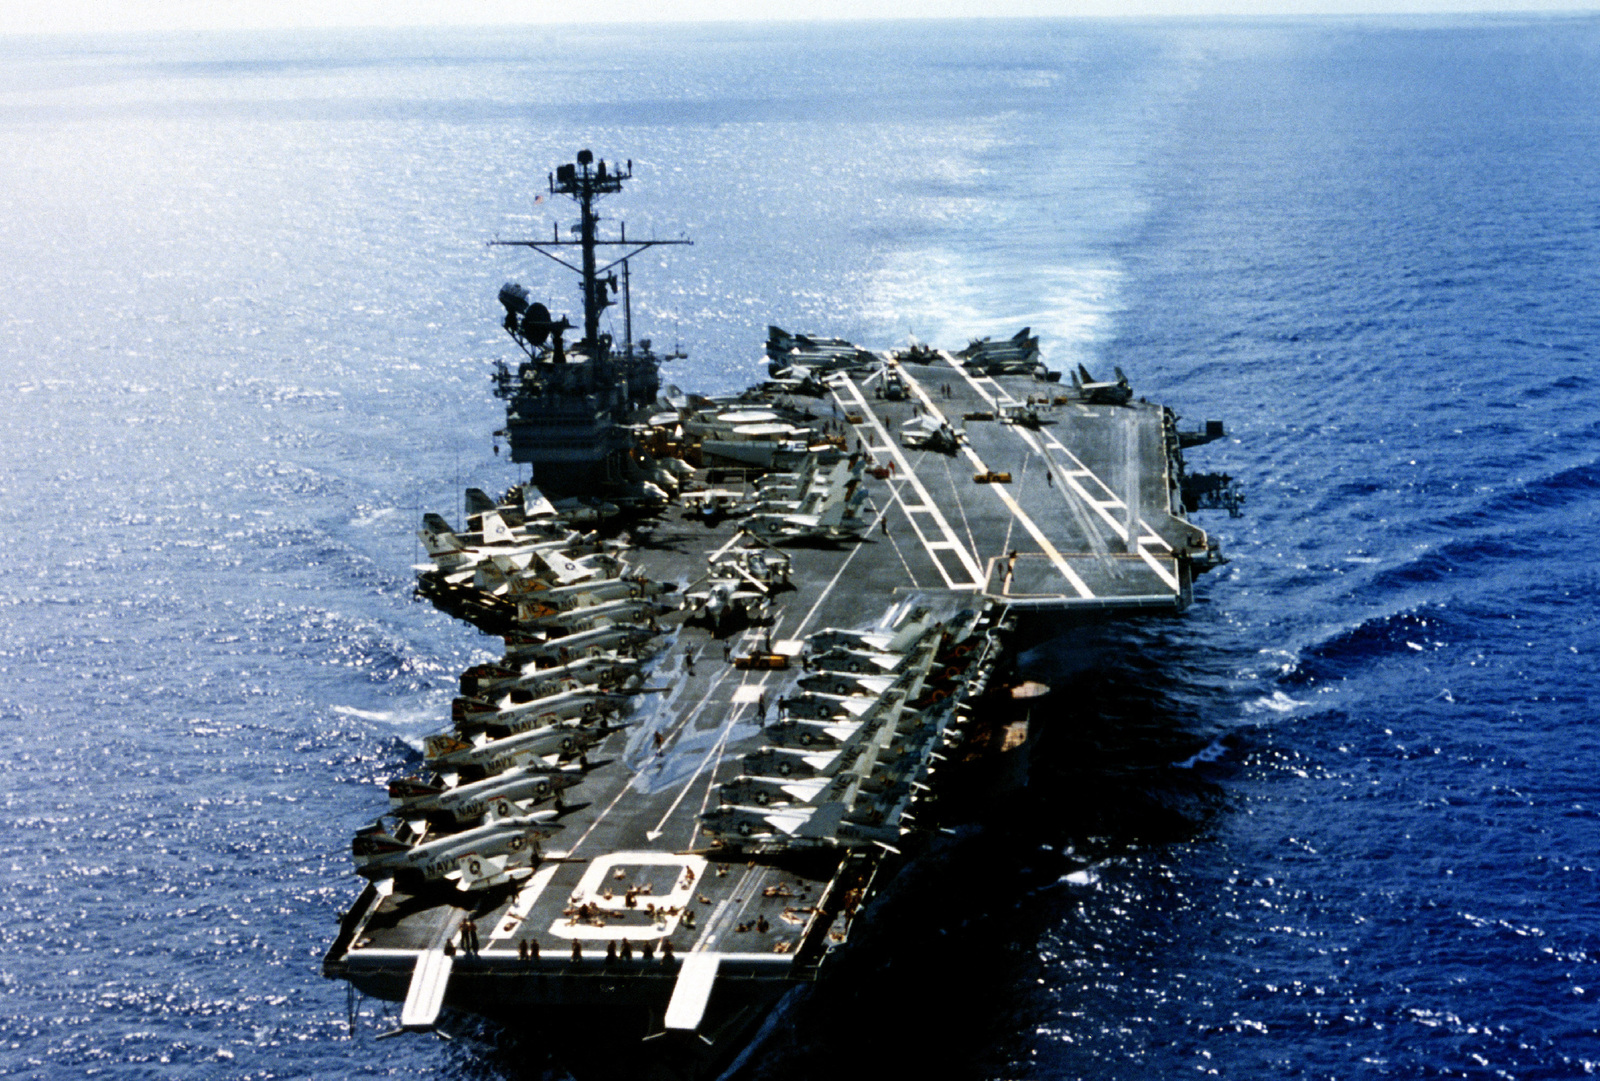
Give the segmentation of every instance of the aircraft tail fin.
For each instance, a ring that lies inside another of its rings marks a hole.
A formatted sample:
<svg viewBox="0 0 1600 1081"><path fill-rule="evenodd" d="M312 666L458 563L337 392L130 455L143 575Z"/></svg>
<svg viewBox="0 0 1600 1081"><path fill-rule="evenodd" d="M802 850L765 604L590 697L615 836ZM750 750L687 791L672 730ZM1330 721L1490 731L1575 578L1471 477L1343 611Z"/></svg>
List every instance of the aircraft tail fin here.
<svg viewBox="0 0 1600 1081"><path fill-rule="evenodd" d="M492 508L482 514L482 535L484 544L513 544L514 538L510 528L498 512Z"/></svg>
<svg viewBox="0 0 1600 1081"><path fill-rule="evenodd" d="M495 501L479 488L471 487L465 489L465 499L466 511L469 516L495 511L498 506Z"/></svg>
<svg viewBox="0 0 1600 1081"><path fill-rule="evenodd" d="M407 851L409 846L395 838L379 825L373 825L358 831L352 841L352 852L359 866L367 860L389 854Z"/></svg>
<svg viewBox="0 0 1600 1081"><path fill-rule="evenodd" d="M820 803L804 824L798 830L795 836L828 841L834 838L845 811L844 803L836 801Z"/></svg>
<svg viewBox="0 0 1600 1081"><path fill-rule="evenodd" d="M438 514L430 512L424 515L423 522L424 528L417 533L430 557L460 553L464 551L465 547L447 521Z"/></svg>
<svg viewBox="0 0 1600 1081"><path fill-rule="evenodd" d="M474 853L467 853L458 858L457 865L460 875L457 884L458 889L465 891L487 888L505 879L506 857L487 857Z"/></svg>
<svg viewBox="0 0 1600 1081"><path fill-rule="evenodd" d="M446 733L440 733L426 737L424 741L424 753L427 758L440 758L459 751L470 750L472 745Z"/></svg>
<svg viewBox="0 0 1600 1081"><path fill-rule="evenodd" d="M488 802L485 808L484 817L486 823L498 823L518 816L518 808L509 798L501 797Z"/></svg>
<svg viewBox="0 0 1600 1081"><path fill-rule="evenodd" d="M536 487L531 482L522 486L522 502L524 517L531 520L536 518L553 517L557 515L556 509L547 497Z"/></svg>
<svg viewBox="0 0 1600 1081"><path fill-rule="evenodd" d="M925 613L921 613L900 626L887 645L886 650L891 653L906 653L919 640L927 629L929 621Z"/></svg>
<svg viewBox="0 0 1600 1081"><path fill-rule="evenodd" d="M846 505L846 501L842 493L830 497L817 516L817 526L824 529L836 529L842 526Z"/></svg>
<svg viewBox="0 0 1600 1081"><path fill-rule="evenodd" d="M576 583L594 576L594 570L585 567L569 557L558 552L539 552L536 557L562 585Z"/></svg>

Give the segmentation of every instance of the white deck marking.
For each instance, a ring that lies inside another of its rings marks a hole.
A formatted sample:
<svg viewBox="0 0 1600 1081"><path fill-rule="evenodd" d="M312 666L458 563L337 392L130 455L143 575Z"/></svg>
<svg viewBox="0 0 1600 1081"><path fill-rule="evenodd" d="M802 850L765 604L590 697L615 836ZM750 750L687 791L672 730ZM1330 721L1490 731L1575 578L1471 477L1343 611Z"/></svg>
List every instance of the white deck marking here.
<svg viewBox="0 0 1600 1081"><path fill-rule="evenodd" d="M991 484L990 487L1016 519L1025 529L1081 598L1092 599L1096 596L1045 535L1009 494L1001 484ZM902 377L921 400L925 409L945 423L949 422L927 392L908 372L901 371ZM963 443L960 448L977 473L985 474L991 471L969 444Z"/></svg>
<svg viewBox="0 0 1600 1081"><path fill-rule="evenodd" d="M539 869L518 894L516 899L488 940L488 945L512 938L538 898L563 864L551 863Z"/></svg>
<svg viewBox="0 0 1600 1081"><path fill-rule="evenodd" d="M913 588L920 588L914 573L895 539L892 533L884 533L879 534L888 540L900 561ZM880 510L876 507L872 508L878 511L878 516L873 523L876 527L887 517L888 507L886 506ZM891 484L891 496L893 493L893 485Z"/></svg>
<svg viewBox="0 0 1600 1081"><path fill-rule="evenodd" d="M1041 441L1070 460L1078 467L1072 471L1063 470L1058 473L1068 484L1081 501L1099 514L1117 537L1127 545L1130 531L1127 524L1110 512L1115 508L1125 508L1143 531L1135 546L1137 554L1168 587L1177 590L1181 588L1179 580L1149 552L1146 545L1154 544L1170 551L1170 545L1142 519L1135 516L1131 507L1050 432L1040 432ZM942 357L950 367L957 371L992 408L998 409L1000 396L1008 404L1021 404L990 377L984 377L995 389L996 395L989 394L975 377L962 365L946 354ZM1090 477L1106 494L1106 500L1095 499L1080 481L1079 477ZM1019 431L1019 435L1032 450L1049 460L1040 445L1035 443L1031 433Z"/></svg>
<svg viewBox="0 0 1600 1081"><path fill-rule="evenodd" d="M670 936L679 924L681 913L693 900L695 885L705 872L706 860L697 855L641 850L622 850L602 855L589 864L569 900L574 907L591 906L603 914L632 912L646 916L652 904L658 911L651 925L595 926L579 922L575 917L555 920L547 932L562 939L590 941L655 939ZM678 867L672 888L664 894L635 894L635 903L630 907L626 894L605 896L615 868L630 866Z"/></svg>
<svg viewBox="0 0 1600 1081"><path fill-rule="evenodd" d="M982 572L977 560L977 553L968 551L961 543L943 514L938 509L918 475L888 432L855 383L846 376L832 386L836 400L849 409L840 396L841 387L847 388L860 413L879 435L898 471L912 487L920 501L918 513L926 513L932 517L950 550L956 551L970 580L959 584L951 578L929 545L929 541L921 526L908 509L907 517L920 543L929 550L930 559L949 588L983 588ZM894 499L906 508L896 491Z"/></svg>
<svg viewBox="0 0 1600 1081"><path fill-rule="evenodd" d="M964 529L974 552L979 552L979 546L972 532L964 501L960 499L950 464L950 458L944 458L944 464L947 480L950 486L952 496L962 519ZM1026 469L1026 460L1023 468Z"/></svg>

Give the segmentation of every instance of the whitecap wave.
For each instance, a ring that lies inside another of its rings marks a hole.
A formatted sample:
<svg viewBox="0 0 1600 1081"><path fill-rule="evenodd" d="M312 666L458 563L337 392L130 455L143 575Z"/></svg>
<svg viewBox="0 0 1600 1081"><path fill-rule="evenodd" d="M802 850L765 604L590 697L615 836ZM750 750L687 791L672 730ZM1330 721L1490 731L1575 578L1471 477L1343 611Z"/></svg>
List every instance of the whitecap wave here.
<svg viewBox="0 0 1600 1081"><path fill-rule="evenodd" d="M1248 713L1256 713L1267 711L1278 713L1287 713L1309 705L1310 703L1293 699L1280 690L1270 695L1245 703L1244 710Z"/></svg>

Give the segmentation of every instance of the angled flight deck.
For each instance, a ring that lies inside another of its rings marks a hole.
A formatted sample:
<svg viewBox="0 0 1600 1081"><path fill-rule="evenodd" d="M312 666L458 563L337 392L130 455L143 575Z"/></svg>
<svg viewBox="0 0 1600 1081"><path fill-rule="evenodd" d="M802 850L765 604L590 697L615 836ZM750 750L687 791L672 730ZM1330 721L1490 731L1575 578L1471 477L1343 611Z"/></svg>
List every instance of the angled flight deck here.
<svg viewBox="0 0 1600 1081"><path fill-rule="evenodd" d="M1183 608L1193 599L1189 559L1208 552L1206 534L1177 515L1169 414L1161 406L1137 400L1120 405L1083 403L1054 385L1018 376L975 376L945 352L932 364L900 364L866 377L831 376L832 394L853 420L859 439L875 458L895 465L886 486L891 499L890 535L914 587L973 590L1015 607L1042 610ZM903 447L896 433L920 414L965 433L954 454ZM910 391L899 401L878 397L876 384L894 372Z"/></svg>

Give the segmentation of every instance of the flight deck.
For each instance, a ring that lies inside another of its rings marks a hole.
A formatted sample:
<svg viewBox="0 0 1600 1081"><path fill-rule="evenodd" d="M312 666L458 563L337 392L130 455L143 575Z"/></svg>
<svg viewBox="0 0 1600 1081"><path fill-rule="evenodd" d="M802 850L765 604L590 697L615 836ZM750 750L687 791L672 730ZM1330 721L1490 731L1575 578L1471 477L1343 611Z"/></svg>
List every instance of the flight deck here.
<svg viewBox="0 0 1600 1081"><path fill-rule="evenodd" d="M1222 435L1220 423L1181 433L1171 410L1135 397L1127 378L1050 371L1028 327L1005 341L975 340L956 354L919 344L891 353L768 327L768 379L737 396L707 399L660 386L661 356L633 337L627 260L668 240L602 239L595 205L633 175L584 151L549 174L549 191L579 204L576 237L493 242L535 250L581 275L584 337L515 281L500 288L504 327L523 359L494 365L510 460L530 473L498 498L470 488L462 527L424 515L418 595L505 642L503 656L465 671L449 716L350 847L365 886L324 958L324 974L400 1007L385 1035L441 1030L453 1012L481 1016L568 1048L567 1069L615 1077L622 1061L685 1077L719 1074L776 1003L818 979L904 863L927 850L945 827L1025 784L1041 686L1019 678L1013 661L1028 631L1084 617L1181 610L1191 602L1193 576L1222 561L1214 544L1185 516L1200 496L1235 509L1230 478L1187 475L1182 450ZM602 313L621 300L621 341L602 331Z"/></svg>
<svg viewBox="0 0 1600 1081"><path fill-rule="evenodd" d="M1211 553L1204 533L1182 518L1174 469L1180 466L1169 413L1156 404L1085 404L1045 379L975 375L947 352L926 363L885 362L872 371L831 373L825 399L770 392L764 402L842 439L836 456L861 459L865 521L854 536L836 539L797 538L781 547L791 562L786 588L774 591L764 617L728 634L705 622L663 614L620 728L584 752L582 781L562 793L560 812L545 825L537 868L514 888L480 894L439 888L364 894L328 960L330 970L372 994L407 1002L405 1024L423 1028L448 1003L504 1018L531 1006L640 1003L644 1029L694 1028L703 1022L712 992L734 1000L766 999L791 981L810 979L827 953L844 942L880 860L901 847L885 840L866 853L824 848L774 858L706 840L701 818L718 806L718 790L742 774L741 756L757 750L810 669L802 657L807 636L826 628L889 633L916 608L938 624L972 613L1179 610L1190 600L1191 560ZM739 518L687 513L675 505L630 529L624 556L639 573L686 591L722 555L751 541ZM953 448L908 447L902 433L922 419L960 433ZM708 467L684 486L729 485L728 470ZM750 657L781 658L784 668L739 667ZM930 641L922 667L947 661ZM472 919L478 948L470 950L462 925Z"/></svg>

